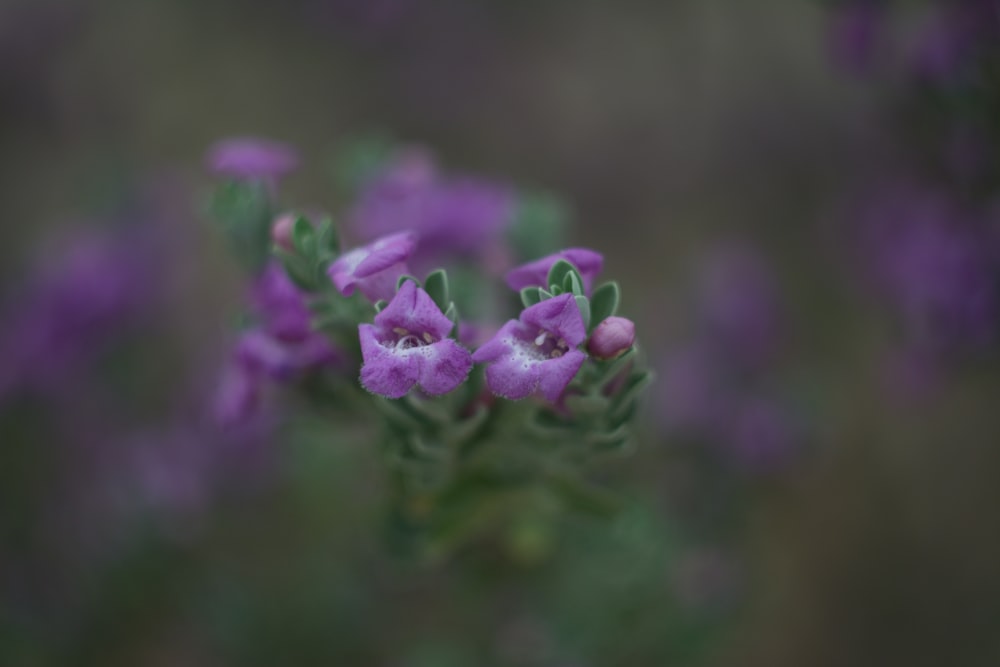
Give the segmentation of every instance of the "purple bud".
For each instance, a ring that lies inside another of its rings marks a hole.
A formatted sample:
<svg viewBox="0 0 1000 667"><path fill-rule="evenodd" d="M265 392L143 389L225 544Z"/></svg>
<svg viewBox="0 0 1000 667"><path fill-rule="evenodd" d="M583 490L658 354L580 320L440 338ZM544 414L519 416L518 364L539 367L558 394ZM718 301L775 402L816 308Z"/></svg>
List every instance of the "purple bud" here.
<svg viewBox="0 0 1000 667"><path fill-rule="evenodd" d="M635 326L633 322L626 318L611 316L599 323L592 333L587 346L588 351L595 357L599 359L613 359L623 354L631 348L635 340Z"/></svg>
<svg viewBox="0 0 1000 667"><path fill-rule="evenodd" d="M294 250L292 238L292 234L296 220L296 216L290 213L286 213L275 219L271 229L271 238L273 243L280 248L290 252Z"/></svg>

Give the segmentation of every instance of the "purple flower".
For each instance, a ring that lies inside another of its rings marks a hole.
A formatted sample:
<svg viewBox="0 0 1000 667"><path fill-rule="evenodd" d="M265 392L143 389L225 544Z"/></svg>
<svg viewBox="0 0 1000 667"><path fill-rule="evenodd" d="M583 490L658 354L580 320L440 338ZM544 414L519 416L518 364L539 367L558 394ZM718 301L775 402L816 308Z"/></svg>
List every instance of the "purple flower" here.
<svg viewBox="0 0 1000 667"><path fill-rule="evenodd" d="M580 273L583 280L585 292L589 293L593 282L601 271L603 267L603 256L595 251L584 248L569 248L515 268L506 274L506 283L515 291L534 286L548 287L547 280L549 270L559 259L564 259L574 265Z"/></svg>
<svg viewBox="0 0 1000 667"><path fill-rule="evenodd" d="M537 390L549 401L556 402L588 356L577 348L586 338L586 328L573 295L565 294L541 302L521 311L520 320L509 320L492 339L474 353L473 360L478 363L489 363L486 373L488 387L497 395L514 400L525 398Z"/></svg>
<svg viewBox="0 0 1000 667"><path fill-rule="evenodd" d="M224 369L215 392L212 408L212 415L216 423L223 428L229 428L250 422L259 412L262 385L259 377L239 363L233 362Z"/></svg>
<svg viewBox="0 0 1000 667"><path fill-rule="evenodd" d="M291 281L279 263L273 262L255 279L250 291L250 300L252 311L265 331L281 341L302 341L312 333L311 316L303 294Z"/></svg>
<svg viewBox="0 0 1000 667"><path fill-rule="evenodd" d="M148 245L143 234L115 234L90 230L53 244L42 256L46 260L37 267L3 315L5 325L0 334L0 391L28 387L45 390L57 390L102 353L112 347L130 327L149 314L149 304L157 298L162 285L155 272L157 256Z"/></svg>
<svg viewBox="0 0 1000 667"><path fill-rule="evenodd" d="M391 398L401 398L417 383L427 394L436 395L448 393L464 382L472 366L470 352L448 336L453 326L452 321L444 315L426 292L407 280L386 308L375 317L374 324L361 324L359 330L363 361L360 381L368 391Z"/></svg>
<svg viewBox="0 0 1000 667"><path fill-rule="evenodd" d="M508 188L486 181L469 177L446 178L438 172L432 158L420 149L408 149L399 153L383 170L368 182L351 214L352 224L361 236L366 239L410 229L418 234L419 238L413 261L422 268L430 268L443 260L452 258L475 259L484 255L496 246L502 233L513 217L514 199Z"/></svg>
<svg viewBox="0 0 1000 667"><path fill-rule="evenodd" d="M392 300L398 278L407 272L407 261L413 252L417 241L416 235L411 232L403 232L381 238L365 246L353 250L341 256L330 266L328 273L338 290L345 296L352 295L356 287L373 302L383 299Z"/></svg>
<svg viewBox="0 0 1000 667"><path fill-rule="evenodd" d="M975 213L966 211L946 195L910 187L878 197L866 213L867 249L876 284L901 314L906 324L910 344L918 344L929 350L955 347L964 343L982 344L992 339L999 318L997 285L995 281L997 261L989 239L983 232L983 220Z"/></svg>
<svg viewBox="0 0 1000 667"><path fill-rule="evenodd" d="M296 152L290 145L265 139L244 137L227 139L218 142L209 149L206 158L208 169L217 174L240 180L262 180L275 181L280 179L296 169L300 160Z"/></svg>

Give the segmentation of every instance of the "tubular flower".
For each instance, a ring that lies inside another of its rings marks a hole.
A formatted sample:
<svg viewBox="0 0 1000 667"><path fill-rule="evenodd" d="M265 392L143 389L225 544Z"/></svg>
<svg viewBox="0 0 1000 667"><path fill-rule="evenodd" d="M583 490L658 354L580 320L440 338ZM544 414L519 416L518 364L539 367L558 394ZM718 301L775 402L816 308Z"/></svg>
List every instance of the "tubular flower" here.
<svg viewBox="0 0 1000 667"><path fill-rule="evenodd" d="M452 391L466 379L472 367L470 352L447 336L453 327L452 321L443 314L428 294L411 281L406 281L388 306L375 317L374 324L363 324L358 327L363 359L360 379L363 386L370 392L391 398L401 398L417 383L427 394L440 395Z"/></svg>
<svg viewBox="0 0 1000 667"><path fill-rule="evenodd" d="M403 232L383 237L367 245L353 250L340 257L330 266L328 273L338 290L345 296L351 296L357 287L370 301L392 300L398 278L407 272L406 262L413 252L417 241L416 235L410 232Z"/></svg>
<svg viewBox="0 0 1000 667"><path fill-rule="evenodd" d="M584 284L585 291L589 294L594 280L603 268L603 256L598 252L584 248L569 248L515 268L506 274L506 281L510 288L517 291L527 287L539 286L548 288L547 282L548 272L557 261L563 259L574 265L580 273Z"/></svg>
<svg viewBox="0 0 1000 667"><path fill-rule="evenodd" d="M478 363L489 363L486 373L488 387L497 395L514 400L525 398L537 390L549 401L556 402L588 356L577 348L586 338L586 330L580 311L572 294L565 294L541 302L522 311L519 320L509 320L494 337L474 353L473 360Z"/></svg>

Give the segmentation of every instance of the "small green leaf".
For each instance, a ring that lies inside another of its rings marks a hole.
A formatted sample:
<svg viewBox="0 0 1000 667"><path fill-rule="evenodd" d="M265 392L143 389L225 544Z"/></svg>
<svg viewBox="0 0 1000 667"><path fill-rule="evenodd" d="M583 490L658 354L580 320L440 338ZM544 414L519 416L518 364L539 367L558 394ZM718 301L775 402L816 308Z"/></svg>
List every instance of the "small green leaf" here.
<svg viewBox="0 0 1000 667"><path fill-rule="evenodd" d="M585 328L589 330L591 319L591 308L589 300L584 296L574 296L575 300L580 311L584 324Z"/></svg>
<svg viewBox="0 0 1000 667"><path fill-rule="evenodd" d="M563 292L562 288L558 285L552 285L550 288L551 294L554 296L558 296L562 294Z"/></svg>
<svg viewBox="0 0 1000 667"><path fill-rule="evenodd" d="M564 259L560 259L553 264L548 273L547 280L547 285L554 287L562 285L567 274L576 270L571 263Z"/></svg>
<svg viewBox="0 0 1000 667"><path fill-rule="evenodd" d="M330 218L324 218L319 225L317 235L317 243L320 250L328 255L335 257L340 254L340 241L339 234L333 222Z"/></svg>
<svg viewBox="0 0 1000 667"><path fill-rule="evenodd" d="M310 267L299 257L283 251L278 251L276 254L281 262L286 273L291 281L302 290L310 292L315 290L315 285Z"/></svg>
<svg viewBox="0 0 1000 667"><path fill-rule="evenodd" d="M452 329L449 334L450 337L457 337L458 331L459 313L453 301L444 312L445 316L452 321L453 325Z"/></svg>
<svg viewBox="0 0 1000 667"><path fill-rule="evenodd" d="M521 290L520 294L523 305L527 308L538 303L542 300L540 293L540 288L536 287L527 287Z"/></svg>
<svg viewBox="0 0 1000 667"><path fill-rule="evenodd" d="M397 291L401 288L404 283L408 280L414 282L417 287L422 286L419 280L413 276L408 274L402 274L397 281L396 287Z"/></svg>
<svg viewBox="0 0 1000 667"><path fill-rule="evenodd" d="M446 310L451 301L449 291L449 283L446 271L443 269L438 269L428 275L424 283L424 289L441 311Z"/></svg>
<svg viewBox="0 0 1000 667"><path fill-rule="evenodd" d="M563 282L563 292L572 293L577 296L584 296L584 292L582 278L578 272L575 269L566 275Z"/></svg>
<svg viewBox="0 0 1000 667"><path fill-rule="evenodd" d="M566 406L574 415L595 416L604 413L608 407L608 399L600 396L576 395L566 396L564 401Z"/></svg>
<svg viewBox="0 0 1000 667"><path fill-rule="evenodd" d="M620 289L618 283L613 281L603 284L595 290L591 299L591 310L595 326L603 320L616 314L620 300Z"/></svg>
<svg viewBox="0 0 1000 667"><path fill-rule="evenodd" d="M373 305L377 313L381 312L389 303L384 299L383 300L379 300Z"/></svg>
<svg viewBox="0 0 1000 667"><path fill-rule="evenodd" d="M543 288L538 288L539 291L540 301L543 301L551 298L555 295Z"/></svg>
<svg viewBox="0 0 1000 667"><path fill-rule="evenodd" d="M295 221L292 231L292 238L293 244L298 254L305 258L311 259L315 257L317 249L317 243L316 232L312 225L307 218L300 216Z"/></svg>

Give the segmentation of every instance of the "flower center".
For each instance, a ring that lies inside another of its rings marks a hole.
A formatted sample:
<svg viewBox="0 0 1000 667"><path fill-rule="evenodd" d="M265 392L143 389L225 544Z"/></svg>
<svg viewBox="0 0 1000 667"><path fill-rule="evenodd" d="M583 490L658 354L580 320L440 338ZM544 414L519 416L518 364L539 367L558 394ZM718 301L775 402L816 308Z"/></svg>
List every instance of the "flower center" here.
<svg viewBox="0 0 1000 667"><path fill-rule="evenodd" d="M421 336L401 327L394 327L392 331L399 336L394 345L395 350L406 350L414 348L427 346L435 342L433 336L428 332L424 332Z"/></svg>
<svg viewBox="0 0 1000 667"><path fill-rule="evenodd" d="M569 346L564 339L544 330L540 330L538 335L534 340L534 344L542 354L551 358L557 358L562 356L569 350Z"/></svg>

